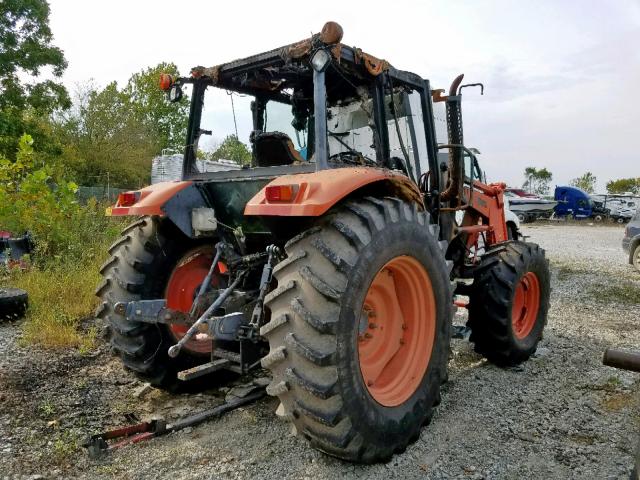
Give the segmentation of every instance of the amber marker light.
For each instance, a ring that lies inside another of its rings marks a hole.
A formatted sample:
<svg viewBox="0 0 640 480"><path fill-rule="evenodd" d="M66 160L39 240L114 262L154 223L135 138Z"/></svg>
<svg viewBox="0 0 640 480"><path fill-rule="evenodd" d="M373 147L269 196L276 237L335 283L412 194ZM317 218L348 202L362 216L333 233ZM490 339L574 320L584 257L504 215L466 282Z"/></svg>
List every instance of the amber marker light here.
<svg viewBox="0 0 640 480"><path fill-rule="evenodd" d="M168 91L170 89L174 82L173 77L170 75L165 73L161 73L163 74L160 74L159 85L160 89L164 91Z"/></svg>
<svg viewBox="0 0 640 480"><path fill-rule="evenodd" d="M267 186L265 193L266 200L269 202L291 202L294 198L297 191L298 187L297 185L277 185L273 186Z"/></svg>

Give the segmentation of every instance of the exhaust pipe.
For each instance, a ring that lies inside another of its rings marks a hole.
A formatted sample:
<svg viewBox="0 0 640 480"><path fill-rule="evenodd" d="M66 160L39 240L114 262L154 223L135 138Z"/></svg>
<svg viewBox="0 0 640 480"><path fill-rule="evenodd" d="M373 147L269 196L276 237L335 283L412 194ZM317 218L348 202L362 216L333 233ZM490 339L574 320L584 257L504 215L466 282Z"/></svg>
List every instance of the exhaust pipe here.
<svg viewBox="0 0 640 480"><path fill-rule="evenodd" d="M449 91L449 95L446 100L446 108L448 139L449 145L463 145L463 132L461 110L461 99L457 94L459 88L465 74L461 74L452 81ZM441 196L442 201L447 201L458 199L456 205L460 203L459 199L462 191L463 183L463 150L459 147L449 147L448 169L449 175L446 187Z"/></svg>

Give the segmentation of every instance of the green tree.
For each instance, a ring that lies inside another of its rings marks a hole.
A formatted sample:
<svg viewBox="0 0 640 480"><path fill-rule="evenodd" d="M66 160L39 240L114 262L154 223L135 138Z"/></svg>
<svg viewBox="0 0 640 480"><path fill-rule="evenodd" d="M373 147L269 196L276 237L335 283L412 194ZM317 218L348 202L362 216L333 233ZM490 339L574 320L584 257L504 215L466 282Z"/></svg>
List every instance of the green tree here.
<svg viewBox="0 0 640 480"><path fill-rule="evenodd" d="M128 96L133 108L133 112L137 119L151 131L156 133L159 149L169 148L180 151L184 151L184 146L188 119L189 101L186 95L179 101L174 103L167 101L165 92L159 89L159 77L161 73L167 73L177 77L179 73L176 64L163 62L153 67L148 68L131 76L123 92Z"/></svg>
<svg viewBox="0 0 640 480"><path fill-rule="evenodd" d="M570 181L570 185L579 188L584 191L590 194L595 193L595 187L597 179L591 172L586 172L585 174Z"/></svg>
<svg viewBox="0 0 640 480"><path fill-rule="evenodd" d="M67 109L70 105L69 95L60 80L67 65L63 52L52 44L53 37L49 25L49 4L44 0L2 0L0 4L0 154L11 159L15 159L19 138L27 129L37 138L45 135L40 129L41 123L40 119L57 109ZM53 78L43 79L39 76L43 69L51 72Z"/></svg>
<svg viewBox="0 0 640 480"><path fill-rule="evenodd" d="M607 182L606 186L608 193L613 194L620 194L628 192L635 194L640 194L640 177L636 178L626 178L622 179L614 180Z"/></svg>
<svg viewBox="0 0 640 480"><path fill-rule="evenodd" d="M125 91L119 90L116 83L112 82L100 91L89 85L77 94L76 106L57 124L57 134L63 147L62 160L66 167L72 170L74 178L82 185L109 185L124 188L138 187L148 183L152 158L160 152L161 146L157 135L146 125L140 121L130 97Z"/></svg>
<svg viewBox="0 0 640 480"><path fill-rule="evenodd" d="M238 164L243 165L250 164L252 156L250 151L246 144L245 144L238 139L236 135L232 134L227 136L215 151L208 155L208 159L213 160L219 160L224 159L233 161Z"/></svg>
<svg viewBox="0 0 640 480"><path fill-rule="evenodd" d="M178 75L177 67L171 63L162 63L131 76L126 86L120 90L114 81L101 90L90 84L86 85L77 92L74 107L58 121L57 136L62 144L64 163L75 172L75 177L83 186L108 185L125 188L137 187L149 183L151 160L166 148L182 151L186 136L189 102L185 97L180 102L170 103L158 85L159 74L163 72Z"/></svg>
<svg viewBox="0 0 640 480"><path fill-rule="evenodd" d="M552 179L552 173L546 168L537 169L534 167L526 167L524 172L525 176L525 181L523 184L523 188L529 192L539 195L548 195L550 188L550 183Z"/></svg>
<svg viewBox="0 0 640 480"><path fill-rule="evenodd" d="M90 201L87 205L80 205L77 200L77 185L69 179L68 172L58 164L42 162L39 153L34 150L34 142L30 135L25 134L19 139L14 161L0 156L0 226L16 233L28 231L32 234L36 244L36 253L33 258L36 263L43 265L59 261L87 260L93 258L106 238L113 235L113 227L105 217L103 208L94 201Z"/></svg>

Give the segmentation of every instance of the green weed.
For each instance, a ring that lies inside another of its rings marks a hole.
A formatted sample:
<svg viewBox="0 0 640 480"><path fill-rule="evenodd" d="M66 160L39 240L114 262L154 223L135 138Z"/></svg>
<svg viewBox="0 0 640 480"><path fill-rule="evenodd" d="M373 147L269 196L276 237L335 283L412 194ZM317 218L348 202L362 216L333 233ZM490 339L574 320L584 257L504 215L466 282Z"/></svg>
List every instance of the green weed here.
<svg viewBox="0 0 640 480"><path fill-rule="evenodd" d="M42 415L46 418L48 418L55 414L56 410L55 406L50 399L45 399L39 404L39 409Z"/></svg>
<svg viewBox="0 0 640 480"><path fill-rule="evenodd" d="M620 279L613 285L598 284L591 287L588 294L595 300L600 303L628 305L636 305L640 304L640 286L635 282Z"/></svg>
<svg viewBox="0 0 640 480"><path fill-rule="evenodd" d="M71 458L79 449L79 437L76 433L69 430L67 430L60 433L53 442L53 456L56 463L63 463Z"/></svg>

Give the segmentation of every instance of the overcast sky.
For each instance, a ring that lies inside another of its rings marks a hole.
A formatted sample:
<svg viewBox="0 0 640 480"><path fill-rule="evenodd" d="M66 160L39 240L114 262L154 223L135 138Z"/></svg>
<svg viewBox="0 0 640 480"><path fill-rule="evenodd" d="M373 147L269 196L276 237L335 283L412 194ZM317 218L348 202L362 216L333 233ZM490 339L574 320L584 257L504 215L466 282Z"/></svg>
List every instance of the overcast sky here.
<svg viewBox="0 0 640 480"><path fill-rule="evenodd" d="M57 45L64 50L69 66L63 79L71 92L77 84L93 79L98 86L113 80L124 83L132 73L162 61L174 61L184 75L195 65L209 66L268 50L305 38L318 31L326 20L335 20L345 28L343 42L389 60L396 68L412 71L430 79L433 87L446 88L458 73L465 73L465 81L485 83L485 95L480 98L478 90L467 90L463 104L465 143L482 151L481 161L491 180L503 180L512 185L521 185L526 166L547 167L553 172L554 184L563 184L589 170L597 176L600 191L608 180L640 175L640 155L636 141L640 135L640 0L512 1L333 1L311 2L289 1L272 2L152 1L93 1L51 0L51 25ZM226 112L230 107L228 98L220 99Z"/></svg>

